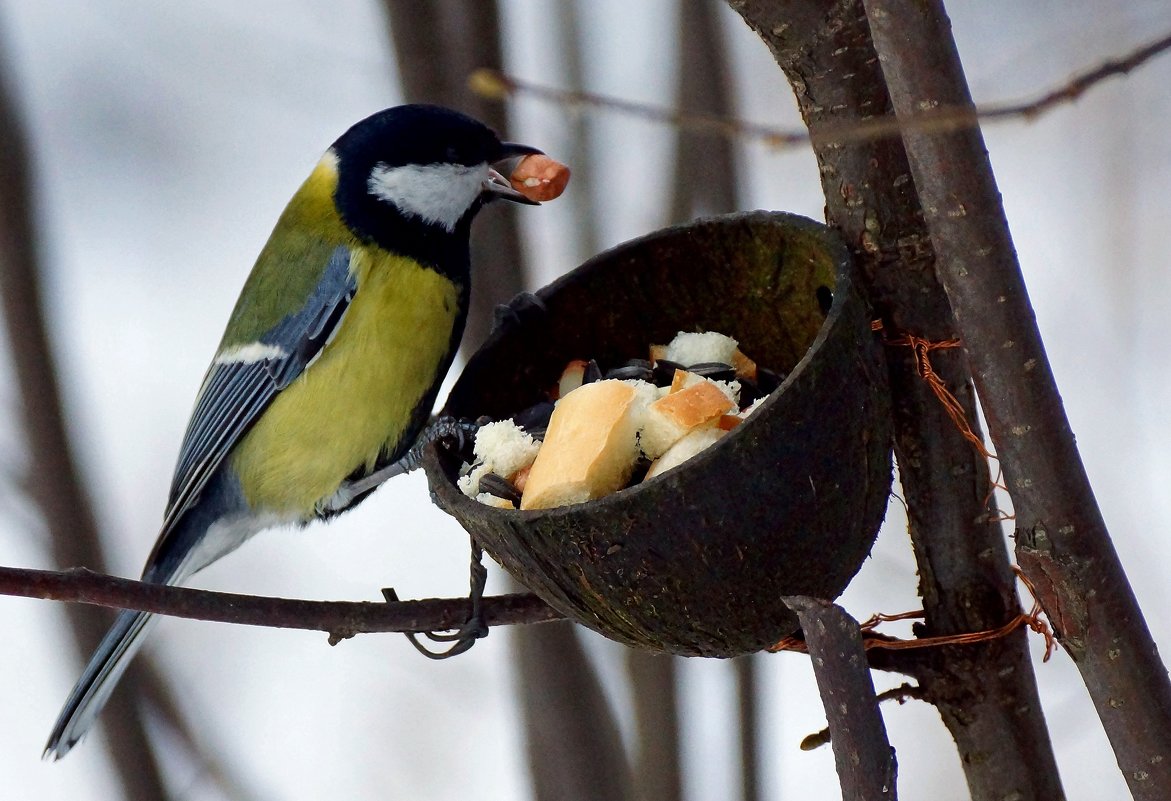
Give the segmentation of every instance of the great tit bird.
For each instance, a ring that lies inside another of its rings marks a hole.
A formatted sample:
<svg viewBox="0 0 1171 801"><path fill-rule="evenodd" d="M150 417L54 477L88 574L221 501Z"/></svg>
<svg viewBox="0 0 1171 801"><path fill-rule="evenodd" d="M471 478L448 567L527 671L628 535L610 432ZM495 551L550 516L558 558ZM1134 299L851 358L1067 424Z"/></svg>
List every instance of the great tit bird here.
<svg viewBox="0 0 1171 801"><path fill-rule="evenodd" d="M381 472L404 456L422 431L462 335L470 293L469 232L473 217L495 197L534 205L493 168L540 150L500 140L486 125L454 111L433 106L407 105L384 110L354 125L329 148L284 210L245 284L201 388L179 454L161 531L141 577L144 581L174 585L235 549L261 529L332 516L367 497ZM150 628L152 614L123 610L94 653L59 715L44 752L46 757L64 757L91 726Z"/></svg>

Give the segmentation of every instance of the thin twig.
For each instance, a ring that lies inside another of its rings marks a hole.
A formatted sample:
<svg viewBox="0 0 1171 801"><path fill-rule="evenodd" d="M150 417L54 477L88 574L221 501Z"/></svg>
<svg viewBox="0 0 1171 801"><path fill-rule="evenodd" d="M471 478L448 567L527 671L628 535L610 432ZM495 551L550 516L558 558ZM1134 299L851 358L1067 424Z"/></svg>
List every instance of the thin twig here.
<svg viewBox="0 0 1171 801"><path fill-rule="evenodd" d="M81 567L59 572L0 566L0 594L89 604L194 619L238 624L325 631L331 634L331 642L361 633L386 632L423 632L456 629L468 617L467 599L428 599L393 603L371 602L311 601L235 594L153 584L95 573ZM514 594L484 598L485 623L492 625L546 622L564 617L532 594Z"/></svg>
<svg viewBox="0 0 1171 801"><path fill-rule="evenodd" d="M810 143L850 143L898 135L903 131L926 133L945 133L975 126L979 121L1034 120L1061 105L1075 101L1091 88L1112 77L1128 74L1171 48L1170 33L1123 56L1109 60L1030 100L990 104L976 109L960 106L943 106L924 110L912 119L897 119L893 116L874 117L842 123L820 123L805 129L787 129L721 116L665 108L591 92L566 90L521 80L498 70L478 69L469 76L469 87L483 97L500 100L511 95L522 95L573 109L590 108L617 112L695 132L760 140L773 149L781 150Z"/></svg>
<svg viewBox="0 0 1171 801"><path fill-rule="evenodd" d="M922 700L926 701L925 692L920 686L904 683L877 694L876 699L880 704L889 701L896 701L901 705L912 699ZM828 726L821 730L808 735L799 743L799 749L803 751L813 751L831 742L831 734Z"/></svg>

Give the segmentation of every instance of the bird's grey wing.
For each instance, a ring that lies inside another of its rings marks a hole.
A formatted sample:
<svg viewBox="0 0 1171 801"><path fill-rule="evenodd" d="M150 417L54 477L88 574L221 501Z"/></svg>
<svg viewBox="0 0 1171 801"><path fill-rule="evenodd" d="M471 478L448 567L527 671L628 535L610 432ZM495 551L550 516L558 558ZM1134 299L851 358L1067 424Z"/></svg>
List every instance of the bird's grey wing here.
<svg viewBox="0 0 1171 801"><path fill-rule="evenodd" d="M180 451L157 553L167 534L192 506L226 456L279 393L304 371L330 339L340 323L357 287L349 269L350 253L347 247L340 246L334 250L317 286L300 310L285 317L255 343L220 354L210 368L199 394Z"/></svg>
<svg viewBox="0 0 1171 801"><path fill-rule="evenodd" d="M312 295L298 311L285 317L258 341L217 358L204 381L181 448L163 529L143 575L145 580L171 582L182 564L182 557L174 558L184 547L181 521L205 490L215 493L215 484L208 485L225 457L278 393L305 370L329 340L342 319L356 288L349 270L349 251L344 247L335 248ZM64 756L91 726L139 646L153 616L144 612L123 611L92 657L58 717L44 754L54 759Z"/></svg>

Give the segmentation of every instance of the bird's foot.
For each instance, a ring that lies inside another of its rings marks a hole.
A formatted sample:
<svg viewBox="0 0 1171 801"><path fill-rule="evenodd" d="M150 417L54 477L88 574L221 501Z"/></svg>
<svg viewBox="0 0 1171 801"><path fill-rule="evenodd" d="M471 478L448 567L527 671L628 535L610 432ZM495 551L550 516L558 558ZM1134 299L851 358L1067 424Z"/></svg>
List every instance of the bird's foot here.
<svg viewBox="0 0 1171 801"><path fill-rule="evenodd" d="M521 292L516 295L506 304L497 305L494 310L492 330L514 326L526 320L546 314L547 308L542 300L536 294L529 292Z"/></svg>
<svg viewBox="0 0 1171 801"><path fill-rule="evenodd" d="M401 459L359 478L343 481L334 494L316 504L316 512L319 517L329 517L349 508L356 499L370 492L389 479L413 471L421 465L424 449L430 442L449 441L455 451L464 451L474 438L480 426L477 422L461 420L448 416L438 416L431 421L412 447Z"/></svg>

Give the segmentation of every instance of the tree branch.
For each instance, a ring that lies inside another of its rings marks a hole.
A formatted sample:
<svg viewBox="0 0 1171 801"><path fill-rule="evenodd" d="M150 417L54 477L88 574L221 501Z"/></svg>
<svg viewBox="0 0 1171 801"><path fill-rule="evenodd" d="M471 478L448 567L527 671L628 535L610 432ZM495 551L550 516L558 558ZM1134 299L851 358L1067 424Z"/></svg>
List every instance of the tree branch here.
<svg viewBox="0 0 1171 801"><path fill-rule="evenodd" d="M0 566L0 594L97 605L192 619L237 624L325 631L334 642L360 633L441 631L459 628L467 619L467 599L430 599L390 603L379 602L313 601L233 594L147 583L95 573L82 567L60 572ZM552 621L564 617L532 594L514 594L484 598L485 622L491 626Z"/></svg>
<svg viewBox="0 0 1171 801"><path fill-rule="evenodd" d="M950 635L997 628L1020 613L1000 525L991 504L988 466L961 434L919 373L911 348L890 347L887 356L893 402L895 448L908 509L909 530L918 564L926 621L919 635ZM865 273L869 300L889 331L914 334L933 341L955 338L955 325L947 298L934 272L934 254L902 146L896 138L835 143L815 141L829 223L839 228ZM979 800L1012 797L1050 801L1063 796L1023 631L1005 638L961 648L933 648L893 663L910 667L956 741L972 797ZM812 129L847 129L864 121L890 114L890 100L860 0L729 0L767 44L792 85L805 122ZM977 421L971 378L961 351L953 348L934 357L934 370L960 403L968 423ZM871 650L871 664L885 657Z"/></svg>
<svg viewBox="0 0 1171 801"><path fill-rule="evenodd" d="M1080 669L1134 798L1166 798L1171 791L1171 683L1111 541L1075 443L1039 333L981 133L975 128L938 136L907 129L903 138L938 259L938 272L950 300L1017 514L1017 560L1033 584L1061 642ZM940 0L865 0L880 58L900 122L914 118L925 103L971 107L971 99L945 11Z"/></svg>
<svg viewBox="0 0 1171 801"><path fill-rule="evenodd" d="M844 801L894 800L897 796L896 783L897 766L894 751L889 744L871 678L858 623L839 607L828 602L802 596L791 596L783 600L798 616L810 654L818 687L827 716L828 727Z"/></svg>

